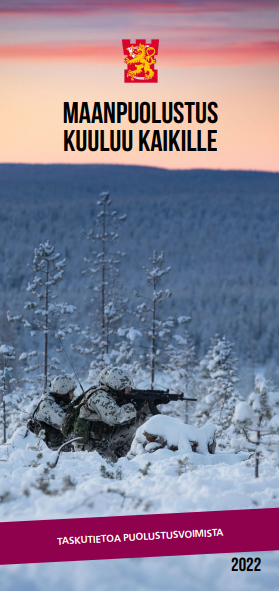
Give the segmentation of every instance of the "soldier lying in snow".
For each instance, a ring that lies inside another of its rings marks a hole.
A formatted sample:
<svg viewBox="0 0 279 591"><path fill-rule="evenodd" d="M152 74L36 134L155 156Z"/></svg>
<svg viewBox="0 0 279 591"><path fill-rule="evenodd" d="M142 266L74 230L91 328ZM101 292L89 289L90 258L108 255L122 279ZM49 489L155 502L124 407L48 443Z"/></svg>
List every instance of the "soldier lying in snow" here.
<svg viewBox="0 0 279 591"><path fill-rule="evenodd" d="M119 393L129 394L133 380L129 372L121 368L104 369L98 376L99 386L86 392L84 398L78 406L78 415L74 422L73 431L71 426L70 413L65 417L62 430L66 437L71 433L71 438L80 437L80 441L74 442L75 451L85 450L92 451L96 450L104 457L114 461L127 453L130 448L134 435L139 426L144 422L149 412L148 406L144 401L136 405L131 403L121 403L119 399Z"/></svg>
<svg viewBox="0 0 279 591"><path fill-rule="evenodd" d="M74 391L77 386L74 380L68 376L63 375L56 377L52 380L49 393L43 397L33 413L33 417L28 421L27 426L29 430L43 438L48 447L56 451L66 440L61 430L62 423L70 404L74 397Z"/></svg>

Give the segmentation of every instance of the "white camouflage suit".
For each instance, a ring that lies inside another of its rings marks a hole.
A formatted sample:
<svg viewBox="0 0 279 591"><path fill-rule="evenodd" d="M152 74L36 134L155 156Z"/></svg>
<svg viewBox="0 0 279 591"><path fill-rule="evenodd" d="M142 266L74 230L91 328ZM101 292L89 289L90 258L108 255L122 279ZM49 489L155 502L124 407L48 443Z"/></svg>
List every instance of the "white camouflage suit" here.
<svg viewBox="0 0 279 591"><path fill-rule="evenodd" d="M74 438L84 433L83 429L90 422L89 426L88 443L74 443L75 450L84 449L90 451L96 450L103 456L114 461L119 457L125 455L129 450L135 433L138 428L145 420L149 410L146 404L138 413L132 403L127 403L120 405L117 404L117 398L112 390L105 386L101 386L86 393L86 403L80 409L79 415L74 434Z"/></svg>
<svg viewBox="0 0 279 591"><path fill-rule="evenodd" d="M33 416L35 423L37 435L40 430L44 430L44 437L47 445L52 449L57 450L66 440L61 431L61 426L67 410L70 401L66 402L60 398L61 399L50 393L42 398ZM36 421L38 421L37 427L36 425Z"/></svg>

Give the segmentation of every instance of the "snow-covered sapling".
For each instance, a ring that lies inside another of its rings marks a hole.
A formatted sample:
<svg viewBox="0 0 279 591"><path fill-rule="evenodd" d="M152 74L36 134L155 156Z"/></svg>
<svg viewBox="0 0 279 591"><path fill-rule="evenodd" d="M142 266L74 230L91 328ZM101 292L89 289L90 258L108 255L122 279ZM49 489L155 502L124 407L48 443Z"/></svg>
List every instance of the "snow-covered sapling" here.
<svg viewBox="0 0 279 591"><path fill-rule="evenodd" d="M91 308L90 315L95 320L82 333L84 344L75 348L82 355L94 355L95 360L91 366L94 380L95 373L110 363L109 355L113 341L113 335L117 333L117 329L125 311L127 300L122 294L122 288L119 282L120 265L125 253L116 249L115 245L119 239L118 228L126 219L126 214L122 215L111 208L112 200L107 192L102 192L97 203L100 209L95 222L95 228L83 233L92 246L91 257L83 259L88 267L82 273L91 279L86 287L91 293Z"/></svg>
<svg viewBox="0 0 279 591"><path fill-rule="evenodd" d="M263 376L257 375L255 379L255 386L254 390L249 397L247 402L239 402L236 406L233 419L239 433L243 433L244 437L236 436L233 442L234 447L252 452L255 457L255 477L259 477L259 467L260 455L269 460L273 465L278 466L279 462L279 393L271 383L267 382Z"/></svg>
<svg viewBox="0 0 279 591"><path fill-rule="evenodd" d="M173 338L176 343L176 347L172 344L167 345L166 350L169 357L168 361L165 367L165 371L171 378L172 387L170 388L175 392L183 392L185 396L190 398L197 397L197 363L195 355L195 348L191 338L187 329L185 328L182 334L174 334ZM183 415L185 418L185 423L189 423L189 412L191 403L186 400L186 413L184 403L181 402L175 403L177 416ZM178 325L185 325L190 321L190 317L182 316L178 318Z"/></svg>
<svg viewBox="0 0 279 591"><path fill-rule="evenodd" d="M151 462L147 462L144 467L145 468L139 468L139 472L144 476L148 475L150 472L150 468L152 464Z"/></svg>
<svg viewBox="0 0 279 591"><path fill-rule="evenodd" d="M60 259L60 254L55 252L55 248L47 241L35 249L33 262L30 266L34 272L33 280L28 284L27 291L35 298L25 303L24 308L31 316L30 321L20 316L11 316L10 312L6 313L10 322L17 321L21 321L26 328L30 329L31 338L41 334L43 338L43 351L39 353L37 350L21 353L20 360L26 362L24 370L26 374L39 370L43 366L43 375L37 375L38 382L42 382L44 392L46 392L49 378L53 370L56 374L59 367L59 360L55 357L50 358L50 339L51 333L62 341L65 337L66 333L72 332L72 328L79 329L72 324L72 327L66 326L65 316L73 313L76 309L75 307L66 303L57 303L56 300L59 295L54 293L54 286L63 280L66 264L66 259ZM37 362L26 365L35 358ZM33 380L26 379L25 381L33 383ZM40 360L40 354L43 358L43 364ZM56 348L59 343L56 338Z"/></svg>
<svg viewBox="0 0 279 591"><path fill-rule="evenodd" d="M207 393L199 405L199 411L197 408L197 415L199 412L199 422L204 424L210 419L218 428L217 435L222 437L218 442L221 447L226 447L232 434L228 432L232 425L232 419L237 402L243 399L235 387L239 380L237 376L236 364L237 360L233 353L233 345L224 337L217 341L210 351L210 355L207 360L207 367L210 378L210 382Z"/></svg>
<svg viewBox="0 0 279 591"><path fill-rule="evenodd" d="M178 459L178 465L176 471L177 475L180 476L188 471L192 471L196 469L195 464L192 462L190 462L188 457L187 455L183 458Z"/></svg>
<svg viewBox="0 0 279 591"><path fill-rule="evenodd" d="M7 439L7 415L6 402L5 398L7 391L9 382L12 377L12 373L13 369L9 363L15 359L15 351L13 347L3 344L0 347L0 353L3 359L3 369L0 370L0 398L2 402L2 406L3 412L2 416L3 426L3 443L6 443Z"/></svg>
<svg viewBox="0 0 279 591"><path fill-rule="evenodd" d="M171 267L164 267L164 251L159 256L155 250L151 259L152 266L150 270L143 266L146 273L147 280L147 284L151 289L151 297L146 297L135 291L136 297L140 297L144 299L144 303L137 306L136 315L144 327L141 331L147 338L151 340L151 349L150 353L146 355L147 361L149 365L151 381L151 389L154 389L155 375L155 368L160 365L159 358L162 349L166 347L171 330L174 326L174 320L171 316L165 320L159 319L159 309L166 300L172 295L170 289L162 290L158 290L158 285L162 278L171 271Z"/></svg>
<svg viewBox="0 0 279 591"><path fill-rule="evenodd" d="M201 359L197 371L198 397L198 402L196 406L195 417L195 423L197 426L201 426L206 423L209 418L210 408L206 400L211 383L210 373L208 367L209 362L212 358L213 350L220 338L217 333L211 340L210 346L205 357Z"/></svg>

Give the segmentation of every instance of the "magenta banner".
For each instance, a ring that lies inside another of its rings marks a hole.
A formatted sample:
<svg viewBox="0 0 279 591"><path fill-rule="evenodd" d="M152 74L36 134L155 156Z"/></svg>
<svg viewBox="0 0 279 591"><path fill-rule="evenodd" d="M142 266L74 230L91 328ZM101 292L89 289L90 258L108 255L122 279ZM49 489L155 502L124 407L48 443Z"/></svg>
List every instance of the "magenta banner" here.
<svg viewBox="0 0 279 591"><path fill-rule="evenodd" d="M268 551L279 549L279 543L274 524L279 518L279 509L254 509L229 511L146 515L52 520L17 522L5 522L0 524L1 550L1 564L33 563L144 557L180 555Z"/></svg>

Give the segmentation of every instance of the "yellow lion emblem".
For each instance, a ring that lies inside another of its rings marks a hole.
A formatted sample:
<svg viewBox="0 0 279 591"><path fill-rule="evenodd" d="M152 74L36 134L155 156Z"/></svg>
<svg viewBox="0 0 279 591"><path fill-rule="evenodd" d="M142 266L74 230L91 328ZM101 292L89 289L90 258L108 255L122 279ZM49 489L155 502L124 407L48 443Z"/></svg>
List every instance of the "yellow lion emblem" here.
<svg viewBox="0 0 279 591"><path fill-rule="evenodd" d="M153 64L157 62L153 57L156 52L154 48L150 46L148 47L140 43L136 49L133 45L127 49L130 55L126 57L124 61L129 65L133 64L135 67L135 69L128 69L127 77L130 77L133 81L136 76L144 71L144 76L146 80L148 80L154 77L154 72L151 68L152 63Z"/></svg>

